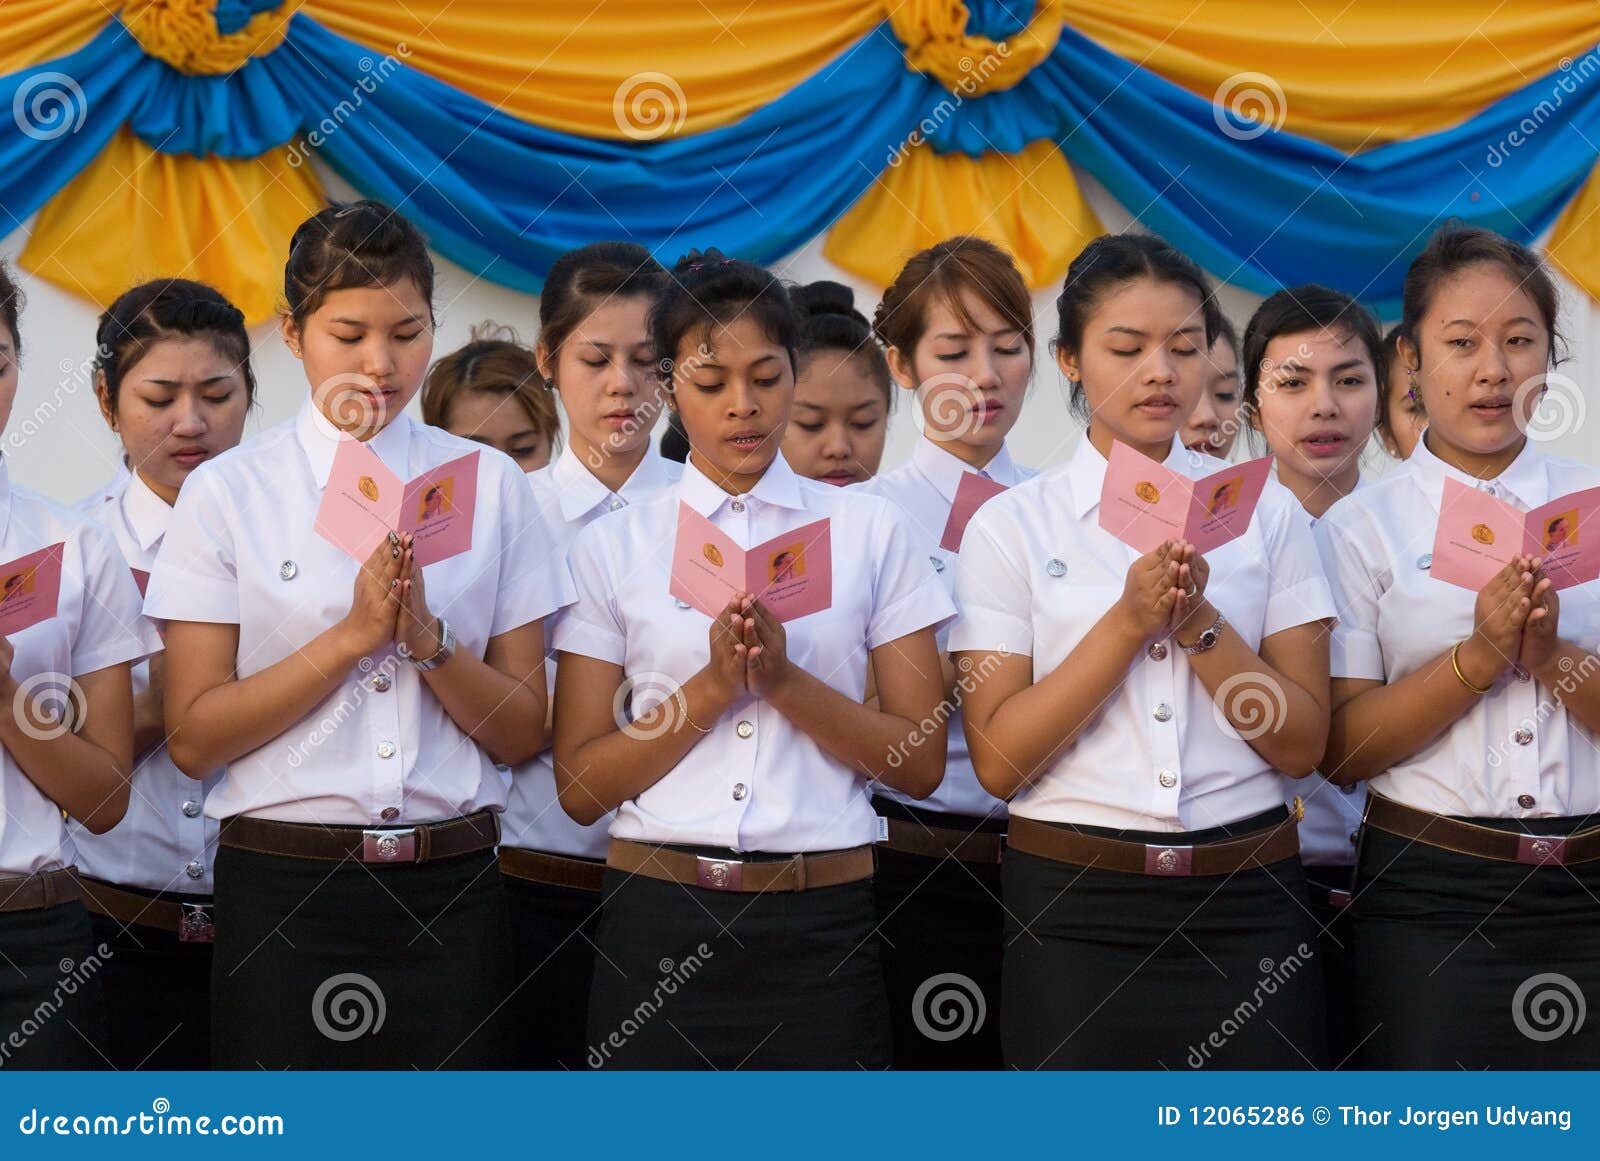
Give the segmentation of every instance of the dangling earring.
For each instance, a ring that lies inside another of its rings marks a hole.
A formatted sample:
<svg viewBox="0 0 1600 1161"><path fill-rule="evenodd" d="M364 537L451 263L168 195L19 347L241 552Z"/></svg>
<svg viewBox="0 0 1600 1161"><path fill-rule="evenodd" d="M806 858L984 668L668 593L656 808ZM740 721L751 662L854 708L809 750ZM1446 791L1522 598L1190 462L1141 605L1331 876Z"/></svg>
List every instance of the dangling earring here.
<svg viewBox="0 0 1600 1161"><path fill-rule="evenodd" d="M1415 404L1420 404L1419 385L1415 373L1409 375L1408 382L1409 389L1408 394L1410 401Z"/></svg>

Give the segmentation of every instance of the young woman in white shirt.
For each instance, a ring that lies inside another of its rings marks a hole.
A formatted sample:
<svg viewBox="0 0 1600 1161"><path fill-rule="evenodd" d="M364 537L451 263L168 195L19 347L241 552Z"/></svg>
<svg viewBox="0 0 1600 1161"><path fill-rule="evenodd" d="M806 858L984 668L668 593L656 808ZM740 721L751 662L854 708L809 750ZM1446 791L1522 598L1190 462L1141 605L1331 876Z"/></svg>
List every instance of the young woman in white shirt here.
<svg viewBox="0 0 1600 1161"><path fill-rule="evenodd" d="M1384 358L1377 320L1350 296L1322 286L1306 285L1276 292L1261 304L1248 323L1244 337L1243 413L1249 422L1248 441L1274 456L1276 479L1296 497L1313 527L1334 503L1361 486L1361 460L1380 421L1380 381ZM1351 895L1357 837L1365 801L1364 789L1357 784L1335 785L1318 773L1303 779L1284 778L1286 799L1300 798L1305 812L1299 826L1300 852L1320 937L1318 969L1324 976L1329 1057L1335 1067L1349 1066L1360 1043L1355 1031L1351 933L1347 907Z"/></svg>
<svg viewBox="0 0 1600 1161"><path fill-rule="evenodd" d="M203 813L206 796L221 778L218 770L197 783L176 768L167 751L163 712L164 654L134 667L135 761L128 813L114 829L100 836L71 823L81 881L97 937L116 952L103 973L110 1024L109 1058L117 1069L204 1069L210 1058L210 981L215 914L210 890L218 823ZM163 279L136 286L119 297L99 318L94 382L100 409L132 467L131 474L81 510L111 533L133 575L143 583L153 567L181 488L195 468L238 444L256 391L244 316L224 295L207 285L183 279Z"/></svg>
<svg viewBox="0 0 1600 1161"><path fill-rule="evenodd" d="M970 677L943 661L949 741L945 778L923 803L883 786L873 802L887 828L875 877L898 1069L1000 1067L1000 982L1003 932L1000 867L1007 808L979 784L968 756L960 709ZM908 514L918 550L929 557L946 591L954 597L957 551L944 547L954 499L968 475L1011 488L1037 474L1013 460L1005 439L1020 417L1034 362L1033 314L1029 292L1010 255L986 240L962 235L915 254L885 292L873 323L899 385L917 396L923 428L908 462L863 487L893 501ZM938 642L943 655L949 630L941 629Z"/></svg>
<svg viewBox="0 0 1600 1161"><path fill-rule="evenodd" d="M798 320L784 288L768 271L712 251L681 260L651 321L653 347L692 450L680 482L583 529L569 553L579 597L557 626L556 779L563 807L585 825L614 810L597 956L618 970L597 973L589 1005L591 1066L878 1068L890 1063L889 1032L871 881L877 824L867 786L876 777L918 797L932 792L943 772L946 730L934 712L942 694L934 630L953 610L892 503L798 477L778 452L793 401ZM748 548L824 519L831 523L831 605L781 624L754 593L735 593L713 618L668 594L676 527L685 508ZM877 705L863 704L869 659L877 679Z"/></svg>
<svg viewBox="0 0 1600 1161"><path fill-rule="evenodd" d="M838 282L820 281L790 288L790 296L801 322L799 358L793 413L783 438L782 452L790 467L801 476L840 486L856 484L876 476L883 456L892 406L890 373L865 317L855 309L853 291Z"/></svg>
<svg viewBox="0 0 1600 1161"><path fill-rule="evenodd" d="M1547 456L1539 446L1537 414L1545 391L1571 385L1549 372L1558 364L1558 291L1540 259L1525 247L1482 229L1447 228L1437 233L1406 274L1399 351L1428 417L1423 438L1404 465L1334 506L1316 527L1340 609L1332 650L1334 714L1324 772L1333 781L1370 783L1352 904L1359 1035L1366 1066L1452 1068L1592 1067L1600 1063L1600 1025L1579 1018L1583 997L1600 993L1600 835L1592 819L1600 804L1600 683L1591 679L1600 665L1600 584L1589 582L1554 592L1537 556L1516 555L1476 593L1429 575L1446 482L1478 488L1524 511L1600 483L1596 469Z"/></svg>
<svg viewBox="0 0 1600 1161"><path fill-rule="evenodd" d="M1219 312L1220 328L1207 353L1208 382L1191 414L1182 429L1180 439L1189 450L1223 459L1227 459L1244 424L1242 414L1239 339L1233 323Z"/></svg>
<svg viewBox="0 0 1600 1161"><path fill-rule="evenodd" d="M678 479L682 467L663 460L650 439L663 408L663 390L648 330L648 314L662 290L667 273L641 245L602 241L565 253L553 263L540 298L540 331L534 352L542 382L559 395L569 428L566 445L555 463L528 476L542 513L559 538L550 551L562 557L578 532L599 517L638 502ZM514 769L499 856L516 946L516 991L506 1011L518 1032L517 1061L523 1068L585 1068L588 996L593 972L614 970L594 954L610 816L580 827L558 803L551 750L546 750ZM553 689L555 666L551 649L546 674Z"/></svg>
<svg viewBox="0 0 1600 1161"><path fill-rule="evenodd" d="M284 341L303 364L311 389L297 416L195 470L184 487L150 581L146 612L168 621L167 720L170 756L192 778L228 766L204 810L222 824L215 869L217 932L213 978L213 1064L225 1067L490 1067L504 1062L508 1027L498 1015L512 988L512 949L494 850L507 785L496 765L527 761L544 742L546 713L542 619L568 600L569 586L522 472L508 457L411 420L403 410L421 387L431 350L433 270L422 236L405 218L377 202L359 202L318 212L296 231L285 270ZM359 562L315 530L335 454L354 439L403 481L477 451L471 547L423 568L415 563L411 536L394 534Z"/></svg>
<svg viewBox="0 0 1600 1161"><path fill-rule="evenodd" d="M134 740L134 709L130 666L161 650L159 635L141 615L138 589L112 538L93 522L10 482L10 457L0 458L0 562L8 563L58 545L60 582L54 615L0 637L0 797L0 1026L0 1068L97 1069L106 1067L107 1015L101 975L116 952L95 937L72 865L75 853L66 820L73 819L88 831L102 835L120 821L128 809ZM22 296L9 271L0 265L0 427L9 419L18 388Z"/></svg>
<svg viewBox="0 0 1600 1161"><path fill-rule="evenodd" d="M1205 555L1178 539L1141 555L1100 526L1098 508L1114 441L1193 479L1221 469L1223 462L1186 451L1177 436L1207 378L1204 354L1218 330L1217 308L1199 268L1159 238L1130 234L1097 238L1070 266L1058 304L1057 360L1089 429L1070 460L988 502L968 526L958 568L959 620L949 640L961 667L980 675L964 705L968 745L980 784L1011 805L1003 878L1007 916L1002 1035L1007 1065L1021 1068L1304 1067L1325 1059L1315 927L1306 909L1294 819L1283 802L1280 773L1306 776L1321 756L1327 730L1327 628L1333 608L1305 519L1290 493L1269 479L1245 533ZM1241 1000L1253 1004L1251 1019L1236 1018Z"/></svg>

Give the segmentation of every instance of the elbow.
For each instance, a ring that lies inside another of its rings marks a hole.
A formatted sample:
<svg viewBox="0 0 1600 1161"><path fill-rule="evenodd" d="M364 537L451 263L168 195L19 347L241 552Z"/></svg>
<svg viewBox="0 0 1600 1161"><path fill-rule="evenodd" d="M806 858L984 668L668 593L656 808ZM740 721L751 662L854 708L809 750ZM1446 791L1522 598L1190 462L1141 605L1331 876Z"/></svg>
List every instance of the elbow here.
<svg viewBox="0 0 1600 1161"><path fill-rule="evenodd" d="M969 753L978 783L987 793L1003 801L1008 801L1016 792L1020 785L1016 778L1015 770L998 755L969 748Z"/></svg>
<svg viewBox="0 0 1600 1161"><path fill-rule="evenodd" d="M110 831L125 817L130 801L130 789L126 777L119 778L117 789L95 809L88 812L78 820L92 835L103 835Z"/></svg>
<svg viewBox="0 0 1600 1161"><path fill-rule="evenodd" d="M203 749L192 744L192 740L179 731L172 733L167 742L167 754L172 763L186 776L197 781L205 779L220 763L213 762Z"/></svg>
<svg viewBox="0 0 1600 1161"><path fill-rule="evenodd" d="M567 816L580 826L590 826L601 820L611 809L586 786L580 778L564 774L562 760L558 756L555 762L558 803Z"/></svg>

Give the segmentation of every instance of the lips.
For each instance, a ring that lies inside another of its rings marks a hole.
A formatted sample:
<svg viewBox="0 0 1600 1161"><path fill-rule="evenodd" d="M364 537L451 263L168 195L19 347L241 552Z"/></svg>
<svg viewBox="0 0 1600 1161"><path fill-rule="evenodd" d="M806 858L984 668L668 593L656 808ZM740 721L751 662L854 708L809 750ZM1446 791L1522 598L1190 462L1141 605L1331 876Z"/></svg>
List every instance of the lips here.
<svg viewBox="0 0 1600 1161"><path fill-rule="evenodd" d="M1329 430L1315 432L1299 441L1307 454L1313 457L1323 457L1341 454L1349 447L1350 439L1345 433Z"/></svg>
<svg viewBox="0 0 1600 1161"><path fill-rule="evenodd" d="M845 486L858 481L858 474L852 470L844 469L837 469L816 477L821 481L837 486Z"/></svg>
<svg viewBox="0 0 1600 1161"><path fill-rule="evenodd" d="M726 441L739 450L747 452L756 450L767 437L765 432L747 430L733 433L726 437Z"/></svg>
<svg viewBox="0 0 1600 1161"><path fill-rule="evenodd" d="M203 448L186 447L169 453L171 458L181 465L191 468L203 462L209 457L210 453L207 449Z"/></svg>
<svg viewBox="0 0 1600 1161"><path fill-rule="evenodd" d="M1168 417L1177 409L1178 404L1176 399L1169 395L1161 394L1148 397L1136 404L1135 409L1152 417Z"/></svg>
<svg viewBox="0 0 1600 1161"><path fill-rule="evenodd" d="M1496 395L1477 401L1470 405L1470 410L1486 418L1499 418L1508 412L1512 404L1511 398L1503 395Z"/></svg>

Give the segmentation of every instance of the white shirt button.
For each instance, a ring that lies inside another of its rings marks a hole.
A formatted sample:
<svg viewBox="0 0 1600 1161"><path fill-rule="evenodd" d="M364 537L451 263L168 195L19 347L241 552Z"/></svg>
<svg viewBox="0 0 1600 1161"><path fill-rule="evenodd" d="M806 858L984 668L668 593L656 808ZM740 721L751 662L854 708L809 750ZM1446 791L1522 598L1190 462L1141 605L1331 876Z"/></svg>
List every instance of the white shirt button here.
<svg viewBox="0 0 1600 1161"><path fill-rule="evenodd" d="M298 569L296 563L292 560L284 560L279 567L279 574L281 579L285 581L292 580L297 574Z"/></svg>
<svg viewBox="0 0 1600 1161"><path fill-rule="evenodd" d="M754 727L750 721L746 720L740 720L736 726L736 732L739 737L743 739L748 739L753 735Z"/></svg>
<svg viewBox="0 0 1600 1161"><path fill-rule="evenodd" d="M939 557L930 555L929 558L935 571L940 572L944 571L945 567L944 563Z"/></svg>
<svg viewBox="0 0 1600 1161"><path fill-rule="evenodd" d="M611 511L617 511L624 507L626 502L618 497L613 497L610 501L608 506Z"/></svg>
<svg viewBox="0 0 1600 1161"><path fill-rule="evenodd" d="M1512 739L1519 745L1528 745L1533 741L1534 735L1532 730L1526 727L1522 727L1513 732Z"/></svg>
<svg viewBox="0 0 1600 1161"><path fill-rule="evenodd" d="M1162 722L1166 722L1171 719L1173 712L1170 706L1166 703L1160 703L1153 709L1153 715L1156 720Z"/></svg>
<svg viewBox="0 0 1600 1161"><path fill-rule="evenodd" d="M380 813L380 818L384 821L392 821L398 818L400 813L399 809L391 806L382 809Z"/></svg>
<svg viewBox="0 0 1600 1161"><path fill-rule="evenodd" d="M1513 676L1520 682L1527 682L1531 680L1531 674L1526 670L1519 666L1513 666Z"/></svg>
<svg viewBox="0 0 1600 1161"><path fill-rule="evenodd" d="M396 746L391 742L386 740L379 743L376 748L377 755L383 759L388 759L393 757L396 752Z"/></svg>
<svg viewBox="0 0 1600 1161"><path fill-rule="evenodd" d="M1420 570L1427 570L1431 568L1432 560L1432 553L1425 553L1417 558L1416 567Z"/></svg>
<svg viewBox="0 0 1600 1161"><path fill-rule="evenodd" d="M1168 653L1168 648L1164 642L1158 641L1153 643L1147 648L1147 653L1150 658L1157 661L1165 659Z"/></svg>
<svg viewBox="0 0 1600 1161"><path fill-rule="evenodd" d="M370 684L372 689L377 692L384 692L388 690L392 683L390 676L385 673L379 673L372 677Z"/></svg>
<svg viewBox="0 0 1600 1161"><path fill-rule="evenodd" d="M1534 796L1530 794L1523 794L1518 797L1517 802L1518 806L1524 809L1532 809L1536 804L1536 800Z"/></svg>
<svg viewBox="0 0 1600 1161"><path fill-rule="evenodd" d="M680 609L690 609L692 606L687 602L678 598L674 598L674 604Z"/></svg>
<svg viewBox="0 0 1600 1161"><path fill-rule="evenodd" d="M185 870L186 874L192 879L198 879L204 876L204 866L200 860L192 860L186 865Z"/></svg>
<svg viewBox="0 0 1600 1161"><path fill-rule="evenodd" d="M1057 558L1051 558L1046 564L1045 568L1048 575L1054 578L1059 578L1064 576L1067 571L1067 567L1065 563Z"/></svg>
<svg viewBox="0 0 1600 1161"><path fill-rule="evenodd" d="M1340 791L1346 795L1352 795L1358 790L1358 785L1354 783L1350 784L1339 786Z"/></svg>
<svg viewBox="0 0 1600 1161"><path fill-rule="evenodd" d="M1170 789L1176 786L1178 780L1176 774L1169 770L1162 770L1159 775L1159 779L1160 785L1164 788Z"/></svg>
<svg viewBox="0 0 1600 1161"><path fill-rule="evenodd" d="M1487 494L1494 494L1496 490L1495 482L1491 481L1479 481L1476 486L1481 491Z"/></svg>
<svg viewBox="0 0 1600 1161"><path fill-rule="evenodd" d="M746 506L744 502L736 499L731 502L731 510L737 513L741 513L745 511Z"/></svg>
<svg viewBox="0 0 1600 1161"><path fill-rule="evenodd" d="M198 817L202 809L200 801L191 799L184 802L181 808L182 812L185 817L192 818Z"/></svg>
<svg viewBox="0 0 1600 1161"><path fill-rule="evenodd" d="M741 783L736 783L732 789L732 796L735 801L743 801L747 796L748 790L745 784Z"/></svg>

